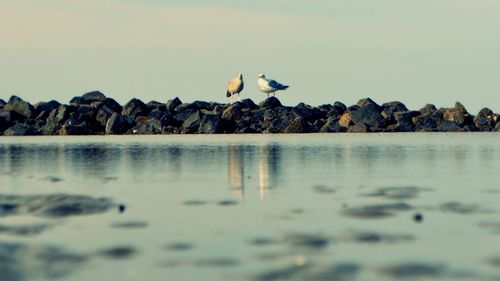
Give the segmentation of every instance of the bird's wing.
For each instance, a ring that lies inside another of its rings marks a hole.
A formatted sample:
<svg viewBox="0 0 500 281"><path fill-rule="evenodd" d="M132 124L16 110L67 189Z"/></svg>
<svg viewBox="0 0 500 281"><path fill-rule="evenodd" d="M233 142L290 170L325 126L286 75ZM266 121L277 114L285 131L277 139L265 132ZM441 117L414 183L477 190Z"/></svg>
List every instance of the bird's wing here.
<svg viewBox="0 0 500 281"><path fill-rule="evenodd" d="M287 86L285 85L284 85L274 80L268 80L268 85L273 88L277 89L281 89Z"/></svg>
<svg viewBox="0 0 500 281"><path fill-rule="evenodd" d="M234 78L228 83L227 87L227 91L233 94L238 92L239 88L242 87L242 81L240 79L236 78Z"/></svg>

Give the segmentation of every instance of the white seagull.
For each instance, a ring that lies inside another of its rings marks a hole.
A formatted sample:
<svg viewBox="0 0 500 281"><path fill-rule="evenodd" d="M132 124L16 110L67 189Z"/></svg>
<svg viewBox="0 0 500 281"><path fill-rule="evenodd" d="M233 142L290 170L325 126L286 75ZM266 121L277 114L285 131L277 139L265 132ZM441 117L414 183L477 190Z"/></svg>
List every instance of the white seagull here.
<svg viewBox="0 0 500 281"><path fill-rule="evenodd" d="M263 74L259 74L258 84L259 88L262 92L267 93L269 99L269 94L272 93L275 95L275 92L281 90L285 90L290 86L283 84L271 79L266 79L265 75Z"/></svg>
<svg viewBox="0 0 500 281"><path fill-rule="evenodd" d="M244 86L243 78L241 73L239 73L231 80L230 80L226 87L227 91L226 95L228 98L230 103L232 103L231 96L238 94L238 101L240 98L240 92L243 90Z"/></svg>

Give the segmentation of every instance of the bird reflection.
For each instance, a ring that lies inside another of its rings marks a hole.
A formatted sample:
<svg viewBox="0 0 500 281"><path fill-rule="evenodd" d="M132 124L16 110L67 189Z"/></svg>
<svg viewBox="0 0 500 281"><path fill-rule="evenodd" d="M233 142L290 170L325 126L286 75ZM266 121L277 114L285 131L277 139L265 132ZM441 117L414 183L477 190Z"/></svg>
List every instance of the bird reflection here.
<svg viewBox="0 0 500 281"><path fill-rule="evenodd" d="M259 194L261 201L265 198L269 189L275 187L278 179L280 162L281 160L281 148L277 145L265 145L261 147L260 151L259 168Z"/></svg>
<svg viewBox="0 0 500 281"><path fill-rule="evenodd" d="M229 145L228 152L228 160L229 168L228 172L229 184L230 189L234 191L239 199L243 199L244 195L244 163L243 152L242 147L235 145Z"/></svg>

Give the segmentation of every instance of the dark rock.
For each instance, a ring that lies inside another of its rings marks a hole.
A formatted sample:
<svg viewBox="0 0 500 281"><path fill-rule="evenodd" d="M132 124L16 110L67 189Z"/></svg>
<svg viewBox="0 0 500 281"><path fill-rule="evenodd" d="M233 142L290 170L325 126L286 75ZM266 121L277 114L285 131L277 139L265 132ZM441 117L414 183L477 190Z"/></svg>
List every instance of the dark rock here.
<svg viewBox="0 0 500 281"><path fill-rule="evenodd" d="M324 133L328 133L330 132L334 133L347 132L347 128L340 125L338 121L333 118L329 118L325 124L321 127L320 132Z"/></svg>
<svg viewBox="0 0 500 281"><path fill-rule="evenodd" d="M495 127L497 120L497 116L488 108L482 108L476 117L473 118L473 122L475 126L480 131L490 131Z"/></svg>
<svg viewBox="0 0 500 281"><path fill-rule="evenodd" d="M412 121L415 126L415 131L432 131L442 122L443 118L443 113L439 111L435 111L433 112L418 116L412 118Z"/></svg>
<svg viewBox="0 0 500 281"><path fill-rule="evenodd" d="M140 100L135 98L133 98L123 107L122 114L124 116L131 116L135 117L140 116L147 116L150 111L148 107Z"/></svg>
<svg viewBox="0 0 500 281"><path fill-rule="evenodd" d="M200 111L196 111L183 123L179 131L183 134L193 134L198 132L198 129L200 125L202 116L201 115Z"/></svg>
<svg viewBox="0 0 500 281"><path fill-rule="evenodd" d="M378 108L377 111L380 111L381 109L379 105L370 98L366 98L359 100L357 103L357 105L361 108L368 105L373 105Z"/></svg>
<svg viewBox="0 0 500 281"><path fill-rule="evenodd" d="M347 110L347 109L346 105L341 102L337 101L333 104L333 108L334 112L338 115L341 115L345 113Z"/></svg>
<svg viewBox="0 0 500 281"><path fill-rule="evenodd" d="M267 122L263 122L263 133L284 133L287 127L291 124L291 120L287 118L282 118L280 117Z"/></svg>
<svg viewBox="0 0 500 281"><path fill-rule="evenodd" d="M174 116L174 120L179 124L181 124L187 120L190 116L196 112L199 112L199 110L194 108L182 108L184 109L180 112L177 112Z"/></svg>
<svg viewBox="0 0 500 281"><path fill-rule="evenodd" d="M159 120L161 122L162 126L170 125L174 125L176 121L175 120L169 110L162 111L161 109L154 109L148 114L148 118L153 119Z"/></svg>
<svg viewBox="0 0 500 281"><path fill-rule="evenodd" d="M437 126L435 130L441 132L457 132L461 130L461 128L456 122L450 121L444 121L438 126Z"/></svg>
<svg viewBox="0 0 500 281"><path fill-rule="evenodd" d="M172 112L174 111L176 107L182 104L182 101L177 97L173 99L167 101L166 105L168 110Z"/></svg>
<svg viewBox="0 0 500 281"><path fill-rule="evenodd" d="M357 105L352 105L347 108L346 112L352 112L356 111L361 107L359 106L356 104Z"/></svg>
<svg viewBox="0 0 500 281"><path fill-rule="evenodd" d="M34 116L36 120L45 120L53 110L57 109L61 104L58 102L54 100L47 102L41 102L34 105L34 109L33 118Z"/></svg>
<svg viewBox="0 0 500 281"><path fill-rule="evenodd" d="M216 115L204 115L200 123L198 133L205 134L213 134L220 133L222 130L222 119L220 116Z"/></svg>
<svg viewBox="0 0 500 281"><path fill-rule="evenodd" d="M392 101L394 102L384 103L382 106L382 110L381 115L386 119L389 124L395 123L395 119L394 114L398 112L407 112L408 110L406 106L402 103L398 101Z"/></svg>
<svg viewBox="0 0 500 281"><path fill-rule="evenodd" d="M412 118L418 116L420 113L416 111L407 111L405 112L395 112L393 116L394 119L396 123L387 127L384 131L387 132L410 132L414 131L414 127L415 127L412 121Z"/></svg>
<svg viewBox="0 0 500 281"><path fill-rule="evenodd" d="M105 105L106 106L102 106L98 111L95 120L103 127L105 127L107 122L109 119L113 114L113 113L117 113L114 110Z"/></svg>
<svg viewBox="0 0 500 281"><path fill-rule="evenodd" d="M310 106L303 103L299 103L296 107L292 108L292 110L296 115L296 116L306 120L313 120L317 118L319 112L316 112L313 107Z"/></svg>
<svg viewBox="0 0 500 281"><path fill-rule="evenodd" d="M130 125L128 121L121 114L117 113L113 113L111 117L108 120L106 124L105 130L105 134L122 134L124 133L129 129Z"/></svg>
<svg viewBox="0 0 500 281"><path fill-rule="evenodd" d="M15 112L27 119L31 117L34 111L34 107L29 103L23 100L20 97L12 95L14 96L11 96L7 104L4 105L2 109L4 111L10 111Z"/></svg>
<svg viewBox="0 0 500 281"><path fill-rule="evenodd" d="M455 107L451 108L445 110L443 118L446 121L450 121L455 123L459 126L463 126L465 123L467 118L469 118L469 114L465 108L461 103L457 102L456 101Z"/></svg>
<svg viewBox="0 0 500 281"><path fill-rule="evenodd" d="M272 96L268 98L260 103L259 102L259 107L264 108L273 108L277 107L282 106L281 103L276 97Z"/></svg>
<svg viewBox="0 0 500 281"><path fill-rule="evenodd" d="M287 133L306 133L310 132L310 127L306 120L305 119L298 117L290 123L284 132Z"/></svg>
<svg viewBox="0 0 500 281"><path fill-rule="evenodd" d="M152 111L154 110L163 111L167 111L168 109L166 104L164 103L159 102L155 101L151 101L146 104L148 108Z"/></svg>
<svg viewBox="0 0 500 281"><path fill-rule="evenodd" d="M432 113L438 110L437 109L433 104L427 104L419 110L422 116L423 115L424 115Z"/></svg>
<svg viewBox="0 0 500 281"><path fill-rule="evenodd" d="M264 111L263 120L266 121L270 121L275 119L279 116L278 115L275 111L271 109L268 109Z"/></svg>
<svg viewBox="0 0 500 281"><path fill-rule="evenodd" d="M99 91L94 91L86 93L82 96L82 97L86 105L96 101L104 101L106 98L106 96L102 93Z"/></svg>
<svg viewBox="0 0 500 281"><path fill-rule="evenodd" d="M102 101L101 106L102 107L106 106L106 107L114 112L118 113L122 112L123 108L117 101L111 98L106 98Z"/></svg>
<svg viewBox="0 0 500 281"><path fill-rule="evenodd" d="M84 97L77 96L73 97L69 102L69 105L77 107L80 106L80 105L85 103L85 100L82 98Z"/></svg>
<svg viewBox="0 0 500 281"><path fill-rule="evenodd" d="M244 99L243 100L239 102L237 102L242 104L242 108L244 109L253 110L259 107L250 99Z"/></svg>
<svg viewBox="0 0 500 281"><path fill-rule="evenodd" d="M359 124L355 124L349 127L347 131L349 133L364 133L371 132L370 127L367 125L363 123L357 123Z"/></svg>
<svg viewBox="0 0 500 281"><path fill-rule="evenodd" d="M42 129L42 134L47 135L52 135L56 134L61 127L68 118L69 118L70 114L76 110L76 107L72 106L65 105L61 105L56 109L54 110L50 113L46 123Z"/></svg>
<svg viewBox="0 0 500 281"><path fill-rule="evenodd" d="M76 111L69 115L72 117L79 123L86 121L94 120L96 115L96 110L92 106L83 104L81 105L76 110Z"/></svg>
<svg viewBox="0 0 500 281"><path fill-rule="evenodd" d="M178 128L174 126L166 126L162 128L162 130L161 134L179 134L180 132L179 128Z"/></svg>
<svg viewBox="0 0 500 281"><path fill-rule="evenodd" d="M138 116L135 120L135 126L129 130L128 134L159 134L163 131L162 130L163 125L161 120L153 118L150 118L142 116Z"/></svg>
<svg viewBox="0 0 500 281"><path fill-rule="evenodd" d="M33 127L29 125L24 123L16 123L16 124L4 131L3 135L6 136L16 136L33 135L34 133Z"/></svg>
<svg viewBox="0 0 500 281"><path fill-rule="evenodd" d="M85 121L84 121L80 123L76 120L72 118L70 118L63 124L59 130L59 134L62 135L86 135L93 134L95 131L90 128Z"/></svg>
<svg viewBox="0 0 500 281"><path fill-rule="evenodd" d="M371 128L384 128L386 125L386 121L384 117L379 112L380 108L381 107L374 103L369 103L352 113L352 122L355 124L363 124L367 125Z"/></svg>
<svg viewBox="0 0 500 281"><path fill-rule="evenodd" d="M0 109L3 108L6 103L3 99L0 99Z"/></svg>
<svg viewBox="0 0 500 281"><path fill-rule="evenodd" d="M242 117L242 103L238 102L231 105L223 111L222 116L223 119L230 120L234 122Z"/></svg>

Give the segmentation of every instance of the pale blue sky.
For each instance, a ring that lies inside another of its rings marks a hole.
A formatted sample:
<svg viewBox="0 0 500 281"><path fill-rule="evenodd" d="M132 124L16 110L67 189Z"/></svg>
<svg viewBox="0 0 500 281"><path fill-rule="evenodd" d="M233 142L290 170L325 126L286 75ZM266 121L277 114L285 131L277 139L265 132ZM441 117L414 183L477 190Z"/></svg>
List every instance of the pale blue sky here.
<svg viewBox="0 0 500 281"><path fill-rule="evenodd" d="M13 93L33 102L51 99L67 102L71 97L93 90L99 90L123 103L133 97L163 101L178 96L184 101L202 100L225 101L225 85L237 73L242 71L246 85L242 95L258 102L266 97L256 87L257 74L262 73L290 85L290 89L278 95L284 104L294 105L302 101L314 105L333 102L337 100L350 104L367 95L379 102L399 100L415 109L432 102L438 106L452 106L458 99L474 114L484 105L500 112L500 78L500 0L385 0L371 1L349 0L202 1L64 0L1 0L0 5L0 97L6 99Z"/></svg>

